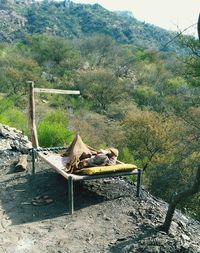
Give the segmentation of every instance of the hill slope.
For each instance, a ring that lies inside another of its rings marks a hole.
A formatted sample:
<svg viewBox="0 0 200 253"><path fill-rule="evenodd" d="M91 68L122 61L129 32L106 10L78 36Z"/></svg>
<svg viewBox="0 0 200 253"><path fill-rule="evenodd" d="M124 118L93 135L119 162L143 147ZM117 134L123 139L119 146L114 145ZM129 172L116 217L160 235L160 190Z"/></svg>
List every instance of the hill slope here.
<svg viewBox="0 0 200 253"><path fill-rule="evenodd" d="M81 184L75 184L75 212L73 216L68 216L67 203L67 192L66 181L59 175L54 172L41 162L37 161L37 173L34 180L30 177L31 169L30 163L28 172L23 172L13 173L12 168L13 161L20 155L20 151L14 151L14 148L1 149L0 159L0 217L1 221L0 226L0 253L22 253L26 252L33 253L50 253L91 253L95 252L97 253L108 252L112 253L131 252L158 253L163 252L184 253L196 253L200 252L200 223L185 216L180 212L176 211L173 223L169 235L157 230L157 226L162 223L166 212L167 204L160 200L155 198L143 190L141 199L135 198L135 184L121 178L108 180L97 180L92 182ZM31 204L32 198L41 195L48 195L54 202L48 205L35 206ZM9 141L13 136L9 134L9 130L7 127L7 135L0 135L0 146L5 140Z"/></svg>
<svg viewBox="0 0 200 253"><path fill-rule="evenodd" d="M137 20L132 16L123 12L113 12L109 11L97 4L89 5L77 4L70 2L65 6L64 2L53 2L49 3L43 2L42 3L36 2L37 3L17 4L12 3L2 6L0 20L1 26L0 41L10 41L18 39L22 39L25 34L44 33L51 34L64 37L68 39L91 35L96 33L109 35L115 40L121 43L133 43L140 46L159 49L172 38L173 33L160 28ZM171 43L165 50L174 50L172 51L180 50L176 43Z"/></svg>

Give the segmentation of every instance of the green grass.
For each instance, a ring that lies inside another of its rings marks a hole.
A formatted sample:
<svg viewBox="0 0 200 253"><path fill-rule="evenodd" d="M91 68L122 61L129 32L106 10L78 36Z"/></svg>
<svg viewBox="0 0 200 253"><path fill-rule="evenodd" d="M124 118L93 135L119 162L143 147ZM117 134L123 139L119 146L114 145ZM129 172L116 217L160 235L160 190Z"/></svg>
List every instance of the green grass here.
<svg viewBox="0 0 200 253"><path fill-rule="evenodd" d="M62 111L58 111L54 112L49 112L41 122L39 123L38 128L38 137L40 146L46 147L57 146L63 146L69 144L73 139L73 133L71 130L67 129L68 123L67 116L66 118L66 113Z"/></svg>

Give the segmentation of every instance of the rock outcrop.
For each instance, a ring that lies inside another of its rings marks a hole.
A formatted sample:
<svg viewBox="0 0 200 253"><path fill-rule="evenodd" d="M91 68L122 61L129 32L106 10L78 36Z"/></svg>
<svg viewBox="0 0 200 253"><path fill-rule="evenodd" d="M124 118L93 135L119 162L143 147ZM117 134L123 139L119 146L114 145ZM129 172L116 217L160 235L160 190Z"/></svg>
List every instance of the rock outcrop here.
<svg viewBox="0 0 200 253"><path fill-rule="evenodd" d="M32 146L31 142L29 141L27 136L24 136L22 132L14 128L12 128L8 126L0 124L0 153L5 153L5 152L13 150L14 151L18 151L24 154L27 153Z"/></svg>

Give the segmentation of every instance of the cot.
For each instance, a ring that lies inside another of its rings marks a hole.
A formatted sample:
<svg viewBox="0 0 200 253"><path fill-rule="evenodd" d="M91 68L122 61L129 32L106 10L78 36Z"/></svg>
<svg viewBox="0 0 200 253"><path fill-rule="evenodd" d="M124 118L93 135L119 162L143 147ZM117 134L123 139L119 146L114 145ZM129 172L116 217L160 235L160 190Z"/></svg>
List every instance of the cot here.
<svg viewBox="0 0 200 253"><path fill-rule="evenodd" d="M36 156L40 157L43 161L47 163L53 169L62 176L67 179L68 191L68 198L69 214L73 215L74 209L74 189L73 182L76 181L92 180L106 178L124 176L137 175L136 192L136 196L140 198L141 180L142 170L131 164L123 164L123 163L115 165L110 166L106 166L94 167L81 170L81 174L69 173L65 172L65 166L69 158L51 151L67 149L63 147L53 147L51 148L31 148L32 154L32 173L34 176L36 171L35 160Z"/></svg>

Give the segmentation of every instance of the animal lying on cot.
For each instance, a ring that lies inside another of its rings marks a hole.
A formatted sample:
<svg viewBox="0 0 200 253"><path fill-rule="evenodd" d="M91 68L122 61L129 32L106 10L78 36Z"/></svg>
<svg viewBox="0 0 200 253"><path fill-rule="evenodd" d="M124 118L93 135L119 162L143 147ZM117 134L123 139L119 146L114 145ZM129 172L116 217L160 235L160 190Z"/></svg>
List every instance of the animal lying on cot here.
<svg viewBox="0 0 200 253"><path fill-rule="evenodd" d="M105 150L96 150L90 147L84 143L79 135L76 135L76 136L71 144L68 148L64 153L63 156L67 156L69 159L66 165L66 172L71 173L75 171L80 169L89 167L102 166L113 165L117 164L117 158L119 153L117 149L115 148L109 148Z"/></svg>

